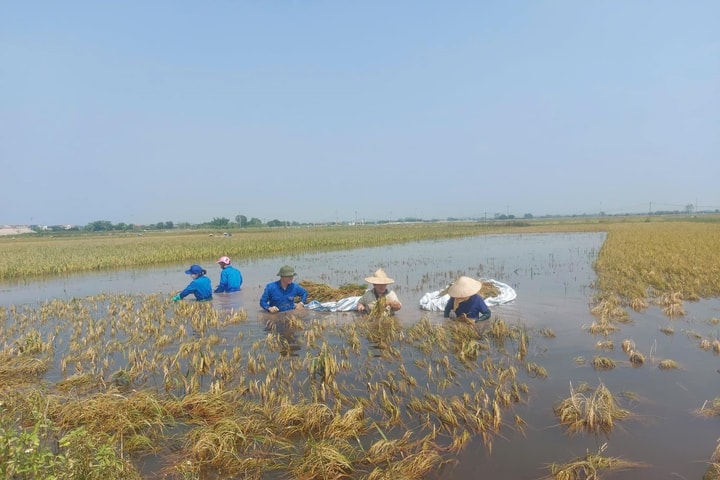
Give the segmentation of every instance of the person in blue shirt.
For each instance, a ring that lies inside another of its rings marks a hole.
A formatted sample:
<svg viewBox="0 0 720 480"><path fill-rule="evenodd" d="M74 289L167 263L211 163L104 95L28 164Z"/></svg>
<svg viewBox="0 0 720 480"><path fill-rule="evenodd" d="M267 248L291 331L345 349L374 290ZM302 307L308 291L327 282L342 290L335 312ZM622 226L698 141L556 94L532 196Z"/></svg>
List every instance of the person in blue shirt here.
<svg viewBox="0 0 720 480"><path fill-rule="evenodd" d="M183 291L173 297L173 301L177 302L177 301L182 299L191 294L193 294L198 301L203 301L212 300L212 293L211 281L206 275L207 272L200 265L191 265L189 269L184 272L189 275L193 278L193 279Z"/></svg>
<svg viewBox="0 0 720 480"><path fill-rule="evenodd" d="M451 296L445 307L444 313L444 317L449 318L451 311L455 313L456 318L463 318L472 319L478 322L488 320L492 313L479 293L483 283L470 277L461 276L449 286L447 293Z"/></svg>
<svg viewBox="0 0 720 480"><path fill-rule="evenodd" d="M267 284L259 302L260 306L265 310L271 313L287 311L297 308L303 308L307 300L308 293L306 289L292 281L296 275L293 267L285 265L278 271L279 280ZM296 304L294 299L299 296L301 301Z"/></svg>
<svg viewBox="0 0 720 480"><path fill-rule="evenodd" d="M216 263L220 265L221 269L220 280L218 285L214 291L214 293L232 292L236 292L240 290L243 280L242 274L238 269L231 265L231 261L229 257L223 255Z"/></svg>

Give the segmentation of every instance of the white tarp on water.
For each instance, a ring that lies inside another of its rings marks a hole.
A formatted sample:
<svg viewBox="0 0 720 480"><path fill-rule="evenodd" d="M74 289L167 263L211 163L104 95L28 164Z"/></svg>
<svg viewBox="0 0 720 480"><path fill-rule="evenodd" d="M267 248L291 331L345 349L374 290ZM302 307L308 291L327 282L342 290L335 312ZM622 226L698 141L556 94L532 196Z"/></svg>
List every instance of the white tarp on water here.
<svg viewBox="0 0 720 480"><path fill-rule="evenodd" d="M356 310L360 296L354 296L341 299L337 301L327 302L312 301L305 305L305 309L320 311L343 312ZM450 298L448 294L440 295L443 290L425 293L419 302L421 310L436 311L444 311L445 306ZM483 282L488 282L494 284L500 292L497 296L485 298L485 301L488 306L498 305L507 303L515 299L517 295L514 289L508 285L492 279L484 279Z"/></svg>
<svg viewBox="0 0 720 480"><path fill-rule="evenodd" d="M334 312L339 311L343 312L356 310L357 304L361 296L353 296L351 297L347 297L337 301L327 302L319 302L314 300L305 305L306 309L321 311L327 311Z"/></svg>
<svg viewBox="0 0 720 480"><path fill-rule="evenodd" d="M514 289L507 284L491 279L481 279L482 282L492 283L500 292L497 296L485 298L485 303L489 306L493 306L507 303L513 301L517 295ZM444 311L446 305L451 297L446 293L440 294L448 289L437 291L427 293L421 298L419 303L422 310L435 311Z"/></svg>

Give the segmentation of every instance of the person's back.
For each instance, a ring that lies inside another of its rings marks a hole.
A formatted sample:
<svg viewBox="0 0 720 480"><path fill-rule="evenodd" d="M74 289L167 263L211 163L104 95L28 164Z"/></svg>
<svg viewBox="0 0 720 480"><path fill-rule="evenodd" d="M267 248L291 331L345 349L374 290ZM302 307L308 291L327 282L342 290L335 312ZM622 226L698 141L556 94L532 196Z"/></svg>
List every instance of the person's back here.
<svg viewBox="0 0 720 480"><path fill-rule="evenodd" d="M240 291L243 280L241 272L236 268L230 264L231 262L228 256L222 256L217 262L221 267L220 281L214 293L233 292Z"/></svg>
<svg viewBox="0 0 720 480"><path fill-rule="evenodd" d="M212 292L211 282L208 277L204 275L192 281L189 286L184 290L190 293L194 293L196 300L211 300L213 291Z"/></svg>

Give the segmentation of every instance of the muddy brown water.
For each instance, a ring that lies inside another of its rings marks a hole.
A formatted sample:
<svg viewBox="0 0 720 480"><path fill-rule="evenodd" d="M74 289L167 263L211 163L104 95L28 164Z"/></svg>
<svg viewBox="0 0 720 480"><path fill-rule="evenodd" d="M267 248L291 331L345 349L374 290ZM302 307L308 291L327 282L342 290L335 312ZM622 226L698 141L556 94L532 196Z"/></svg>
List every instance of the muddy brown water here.
<svg viewBox="0 0 720 480"><path fill-rule="evenodd" d="M529 401L506 412L507 419L517 412L528 424L524 434L505 427L489 452L478 437L432 478L447 480L475 478L512 479L538 479L547 475L546 465L571 461L608 443L604 455L645 463L646 467L601 474L605 479L701 479L707 464L720 436L720 418L699 418L693 411L720 395L720 357L699 348L694 333L711 340L720 337L720 327L710 320L720 318L720 299L710 299L685 304L687 315L671 322L656 305L641 313L630 311L631 321L609 337L615 344L614 351L597 350L595 344L604 337L590 335L584 328L595 320L588 310L595 278L592 264L604 240L604 234L526 234L520 235L491 235L457 240L422 242L376 248L314 254L301 254L253 261L233 260L244 276L242 292L215 296L213 303L217 308L245 308L250 321L243 325L250 340L263 337L258 301L265 283L275 280L278 268L286 263L295 267L298 281L305 279L337 286L346 283L360 283L379 266L396 280L394 287L404 305L397 318L407 326L425 316L438 323L445 322L440 312L421 312L417 302L425 292L438 290L460 274L495 279L514 287L518 298L509 304L493 307L493 315L510 323L554 330L556 338L532 337L530 359L548 369L547 379L526 379L531 390ZM0 305L38 304L51 298L71 299L103 293L166 293L170 296L188 284L189 277L183 273L188 264L75 275L59 278L34 279L0 284ZM617 396L630 391L637 400L621 399L622 405L632 411L635 418L621 422L608 437L585 435L568 436L558 424L552 408L555 403L569 396L570 385L577 386L584 382L596 387L601 381ZM631 368L619 344L626 338L632 339L647 359L641 368ZM613 371L595 371L589 363L595 355L607 356L619 363ZM197 259L216 285L220 271L213 259ZM661 371L657 365L661 359L673 359L681 365L677 371ZM305 312L305 316L335 315L343 321L355 321L352 313ZM670 324L675 330L671 336L659 331ZM218 256L224 254L219 244ZM577 363L581 356L587 363Z"/></svg>

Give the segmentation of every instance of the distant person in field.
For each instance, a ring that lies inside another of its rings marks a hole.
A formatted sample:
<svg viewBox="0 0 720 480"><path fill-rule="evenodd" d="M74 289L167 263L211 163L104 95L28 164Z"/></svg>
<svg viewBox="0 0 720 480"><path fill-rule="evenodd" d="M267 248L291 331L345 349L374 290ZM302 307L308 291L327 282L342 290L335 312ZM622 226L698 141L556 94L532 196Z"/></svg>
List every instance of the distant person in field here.
<svg viewBox="0 0 720 480"><path fill-rule="evenodd" d="M240 291L243 280L242 274L236 267L232 266L230 258L226 256L221 256L216 263L220 265L221 269L220 280L218 285L214 291L214 293L235 292Z"/></svg>
<svg viewBox="0 0 720 480"><path fill-rule="evenodd" d="M299 308L304 308L308 294L307 290L293 281L296 274L293 267L286 265L281 267L277 275L281 279L267 284L259 302L261 307L268 312L273 313L287 311ZM299 303L295 302L296 297L299 297Z"/></svg>
<svg viewBox="0 0 720 480"><path fill-rule="evenodd" d="M364 280L374 286L367 290L358 301L357 310L362 313L369 313L380 299L384 299L386 307L386 312L392 315L395 312L401 309L402 305L395 292L388 289L388 285L394 283L393 279L388 277L382 268L376 270L373 276L367 277Z"/></svg>
<svg viewBox="0 0 720 480"><path fill-rule="evenodd" d="M447 292L450 298L445 307L444 313L444 317L449 318L451 313L454 312L456 318L460 319L464 317L478 322L488 320L492 313L479 293L482 287L482 282L466 276L461 276L449 286Z"/></svg>
<svg viewBox="0 0 720 480"><path fill-rule="evenodd" d="M185 271L186 274L191 275L192 279L193 279L183 291L173 297L173 301L178 301L193 293L197 301L203 301L212 300L212 289L210 279L206 276L207 272L200 266L195 264Z"/></svg>

